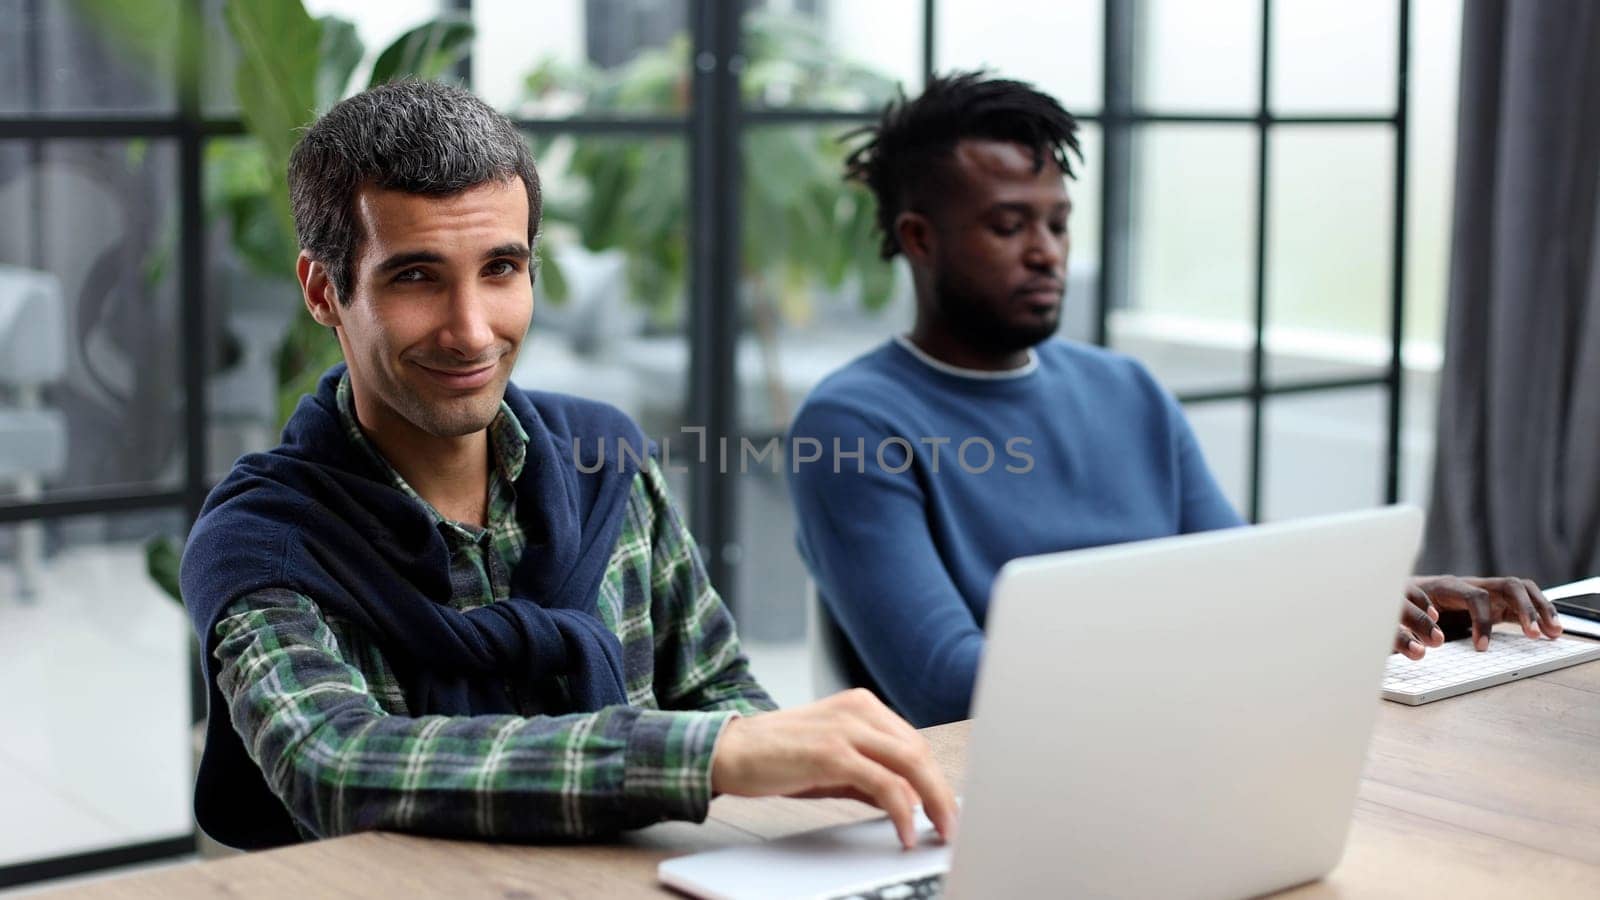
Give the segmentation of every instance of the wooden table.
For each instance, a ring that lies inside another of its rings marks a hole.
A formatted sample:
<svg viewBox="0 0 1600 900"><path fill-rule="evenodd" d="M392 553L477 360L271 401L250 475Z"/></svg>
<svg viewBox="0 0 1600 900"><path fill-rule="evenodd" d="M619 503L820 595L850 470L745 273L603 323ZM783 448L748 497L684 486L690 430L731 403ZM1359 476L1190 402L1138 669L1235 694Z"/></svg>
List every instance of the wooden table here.
<svg viewBox="0 0 1600 900"><path fill-rule="evenodd" d="M1509 898L1600 897L1600 661L1415 708L1383 702L1343 861L1328 878L1287 893L1292 897ZM234 897L396 897L611 898L677 896L655 884L656 863L673 855L768 838L874 814L868 807L848 801L724 798L715 800L706 824L668 823L637 832L608 845L533 847L447 841L383 833L370 833L96 883L56 895L111 898ZM964 765L968 722L926 730L941 763L958 786Z"/></svg>

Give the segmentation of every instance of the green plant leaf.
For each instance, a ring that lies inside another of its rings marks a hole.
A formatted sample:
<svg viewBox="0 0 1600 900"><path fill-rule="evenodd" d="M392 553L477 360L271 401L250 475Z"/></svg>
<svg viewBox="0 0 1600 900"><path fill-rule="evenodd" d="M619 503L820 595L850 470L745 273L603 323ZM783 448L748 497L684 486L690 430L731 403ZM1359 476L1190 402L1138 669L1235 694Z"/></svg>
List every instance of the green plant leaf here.
<svg viewBox="0 0 1600 900"><path fill-rule="evenodd" d="M787 311L809 309L803 296L819 286L859 286L864 306L880 308L892 286L892 270L876 257L878 242L865 193L841 181L844 148L831 128L767 126L744 131L741 262L746 280L764 280L774 305ZM629 299L649 309L654 323L666 323L682 303L688 260L687 158L684 140L629 141L586 137L576 141L560 182L578 187L546 200L546 217L572 226L581 245L593 251L617 249L625 255ZM752 11L746 20L744 47L747 65L740 84L744 96L761 102L771 97L801 105L836 98L841 106L857 106L892 95L893 80L862 66L842 61L815 24L799 16ZM625 66L606 71L545 60L533 67L524 82L526 100L538 102L555 95L577 95L584 110L593 113L667 112L688 109L689 43L681 34L662 47L645 50Z"/></svg>
<svg viewBox="0 0 1600 900"><path fill-rule="evenodd" d="M235 253L252 272L263 276L287 279L292 277L292 264L298 248L293 232L287 229L285 217L277 205L280 196L273 191L272 174L259 143L253 140L213 140L207 144L204 171L205 182L206 218L208 222L225 221Z"/></svg>
<svg viewBox="0 0 1600 900"><path fill-rule="evenodd" d="M158 536L147 541L145 547L146 569L150 578L171 597L181 605L182 601L179 574L181 561L182 545L178 540L170 536Z"/></svg>
<svg viewBox="0 0 1600 900"><path fill-rule="evenodd" d="M369 86L376 86L399 78L412 77L422 80L431 80L443 75L469 52L475 31L470 19L462 14L441 16L408 31L383 50L374 64L369 80Z"/></svg>
<svg viewBox="0 0 1600 900"><path fill-rule="evenodd" d="M228 26L240 52L236 74L236 90L244 123L262 147L267 171L274 174L265 185L270 204L284 234L293 234L286 180L282 177L300 129L315 115L318 53L322 38L322 26L308 15L299 0L232 0L225 9Z"/></svg>
<svg viewBox="0 0 1600 900"><path fill-rule="evenodd" d="M545 297L553 304L558 306L565 303L569 295L568 283L561 266L556 258L552 255L541 253L537 277L537 281Z"/></svg>
<svg viewBox="0 0 1600 900"><path fill-rule="evenodd" d="M70 0L70 6L84 22L102 35L110 52L132 66L147 71L155 84L169 82L176 65L187 80L200 70L198 66L184 64L180 54L186 50L198 57L197 47L186 48L179 35L186 24L197 34L202 33L196 5L187 3L138 3L125 0Z"/></svg>
<svg viewBox="0 0 1600 900"><path fill-rule="evenodd" d="M334 16L324 16L318 20L322 30L318 51L318 61L315 83L315 101L317 111L325 111L342 98L353 73L364 55L364 49L353 23Z"/></svg>
<svg viewBox="0 0 1600 900"><path fill-rule="evenodd" d="M892 262L882 259L880 252L881 240L876 229L875 215L872 207L863 203L858 207L856 215L847 231L852 237L854 271L859 279L861 302L866 309L876 312L884 309L892 297L894 284L894 268Z"/></svg>
<svg viewBox="0 0 1600 900"><path fill-rule="evenodd" d="M249 131L261 141L270 161L286 160L297 138L296 129L310 121L317 107L316 81L319 64L318 50L322 45L322 26L307 13L300 0L231 0L226 9L227 24L240 52L236 83L241 112Z"/></svg>

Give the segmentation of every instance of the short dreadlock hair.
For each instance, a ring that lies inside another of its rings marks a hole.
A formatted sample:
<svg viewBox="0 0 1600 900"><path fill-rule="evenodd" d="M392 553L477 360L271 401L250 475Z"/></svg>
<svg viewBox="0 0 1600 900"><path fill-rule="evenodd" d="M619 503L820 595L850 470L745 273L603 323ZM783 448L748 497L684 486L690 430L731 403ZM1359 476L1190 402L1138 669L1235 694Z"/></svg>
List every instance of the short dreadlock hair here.
<svg viewBox="0 0 1600 900"><path fill-rule="evenodd" d="M869 140L852 151L846 161L845 180L863 183L876 197L878 226L882 233L881 254L886 261L902 251L893 225L901 212L925 202L934 192L959 139L982 139L1014 142L1033 149L1035 172L1042 170L1047 154L1068 177L1076 177L1070 157L1082 158L1075 118L1054 99L1025 82L989 77L985 71L954 72L932 79L919 97L908 101L903 91L886 105L878 122L849 132L843 139L847 141L866 134Z"/></svg>

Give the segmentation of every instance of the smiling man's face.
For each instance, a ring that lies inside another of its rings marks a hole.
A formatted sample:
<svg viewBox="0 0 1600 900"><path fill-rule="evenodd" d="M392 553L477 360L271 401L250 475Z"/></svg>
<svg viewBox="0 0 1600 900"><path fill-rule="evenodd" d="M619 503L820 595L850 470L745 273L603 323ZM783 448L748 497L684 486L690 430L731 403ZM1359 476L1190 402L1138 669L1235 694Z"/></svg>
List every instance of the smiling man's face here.
<svg viewBox="0 0 1600 900"><path fill-rule="evenodd" d="M308 304L318 321L335 327L349 368L357 415L366 431L393 439L417 432L438 438L458 437L484 430L496 416L532 312L531 249L528 242L529 201L521 181L513 179L479 185L453 195L435 197L365 186L357 192L355 207L361 238L352 264L353 286L349 303L333 303L333 288L323 280L318 291L308 286Z"/></svg>

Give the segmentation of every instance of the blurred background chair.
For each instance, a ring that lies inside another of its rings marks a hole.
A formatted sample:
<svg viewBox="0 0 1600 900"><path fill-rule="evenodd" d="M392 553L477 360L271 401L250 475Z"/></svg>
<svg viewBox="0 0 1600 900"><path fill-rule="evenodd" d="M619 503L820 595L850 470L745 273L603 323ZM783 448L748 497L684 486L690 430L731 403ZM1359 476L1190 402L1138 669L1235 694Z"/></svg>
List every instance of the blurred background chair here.
<svg viewBox="0 0 1600 900"><path fill-rule="evenodd" d="M42 390L64 374L66 366L66 323L60 282L54 275L17 267L0 265L0 486L9 485L22 502L40 498L45 479L61 474L67 454L66 417L58 410L45 407ZM36 595L44 540L41 522L27 522L17 525L15 545L18 596L26 601Z"/></svg>
<svg viewBox="0 0 1600 900"><path fill-rule="evenodd" d="M816 698L822 698L855 686L848 664L848 649L844 635L823 604L814 581L806 579L806 628L813 693Z"/></svg>

